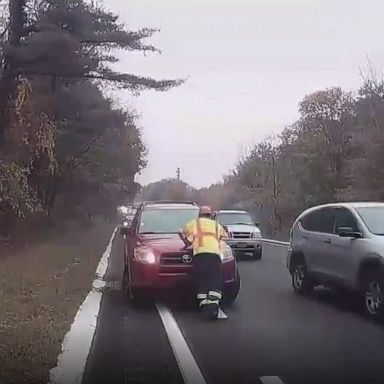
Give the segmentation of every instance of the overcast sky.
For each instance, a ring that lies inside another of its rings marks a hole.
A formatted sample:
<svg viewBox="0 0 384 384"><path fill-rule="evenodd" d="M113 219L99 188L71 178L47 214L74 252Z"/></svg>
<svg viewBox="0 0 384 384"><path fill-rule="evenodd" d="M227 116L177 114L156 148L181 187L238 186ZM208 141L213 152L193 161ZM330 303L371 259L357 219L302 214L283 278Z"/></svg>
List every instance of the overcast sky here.
<svg viewBox="0 0 384 384"><path fill-rule="evenodd" d="M146 0L104 0L105 7L118 13L129 28L155 27L162 31L150 40L163 51L162 55L122 53L120 70L160 78L189 78L185 84L166 93L147 91L136 97L122 93L119 98L123 104L136 108L141 115L140 123L144 132L144 139L149 148L148 166L139 179L142 184L173 176L180 166L183 180L197 187L206 186L219 180L235 165L241 146L254 144L270 133L277 133L296 119L298 102L307 94L317 90L340 85L347 90L356 90L361 81L359 69L367 69L368 59L376 69L384 69L384 2L379 0Z"/></svg>

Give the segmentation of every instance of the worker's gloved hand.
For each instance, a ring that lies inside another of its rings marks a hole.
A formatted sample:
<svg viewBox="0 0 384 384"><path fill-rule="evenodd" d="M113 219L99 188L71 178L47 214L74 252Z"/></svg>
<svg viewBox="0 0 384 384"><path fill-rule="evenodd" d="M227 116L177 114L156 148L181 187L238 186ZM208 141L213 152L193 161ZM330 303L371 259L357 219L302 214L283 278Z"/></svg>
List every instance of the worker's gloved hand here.
<svg viewBox="0 0 384 384"><path fill-rule="evenodd" d="M185 236L181 230L179 231L179 235L181 239L184 243L184 249L187 249L191 244Z"/></svg>

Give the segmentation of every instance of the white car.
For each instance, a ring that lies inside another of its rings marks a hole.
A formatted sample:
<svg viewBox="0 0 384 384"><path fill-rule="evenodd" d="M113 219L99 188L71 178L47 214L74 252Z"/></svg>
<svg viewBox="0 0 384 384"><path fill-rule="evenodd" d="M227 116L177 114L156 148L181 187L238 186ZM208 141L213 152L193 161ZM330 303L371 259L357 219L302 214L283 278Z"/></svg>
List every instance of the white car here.
<svg viewBox="0 0 384 384"><path fill-rule="evenodd" d="M241 252L242 253L249 254L253 260L260 260L262 257L262 236L258 224L253 221L252 218L248 212L239 210L219 210L214 213L212 218L224 227L230 237L226 241L235 253Z"/></svg>

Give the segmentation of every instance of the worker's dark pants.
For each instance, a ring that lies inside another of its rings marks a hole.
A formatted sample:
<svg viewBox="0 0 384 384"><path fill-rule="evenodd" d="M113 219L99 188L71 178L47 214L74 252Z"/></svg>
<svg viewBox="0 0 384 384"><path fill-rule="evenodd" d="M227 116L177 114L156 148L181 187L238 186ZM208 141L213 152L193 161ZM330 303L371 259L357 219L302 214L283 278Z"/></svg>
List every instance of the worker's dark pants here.
<svg viewBox="0 0 384 384"><path fill-rule="evenodd" d="M202 253L194 256L193 269L193 275L197 290L197 294L204 294L208 295L210 291L221 292L222 290L222 280L221 263L221 259L219 255L211 253Z"/></svg>

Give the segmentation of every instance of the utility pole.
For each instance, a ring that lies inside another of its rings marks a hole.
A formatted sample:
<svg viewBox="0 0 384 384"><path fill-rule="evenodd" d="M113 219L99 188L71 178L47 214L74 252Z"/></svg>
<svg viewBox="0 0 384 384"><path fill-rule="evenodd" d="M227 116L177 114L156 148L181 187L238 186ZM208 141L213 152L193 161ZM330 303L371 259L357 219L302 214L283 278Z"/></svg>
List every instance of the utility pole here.
<svg viewBox="0 0 384 384"><path fill-rule="evenodd" d="M180 172L180 167L177 167L176 172L177 177L177 181L180 181L180 176L181 170Z"/></svg>
<svg viewBox="0 0 384 384"><path fill-rule="evenodd" d="M273 183L273 194L274 208L274 212L275 220L278 220L279 228L280 230L281 228L282 221L278 210L279 205L278 186L278 176L277 171L275 165L275 151L273 151L272 154L272 163Z"/></svg>

